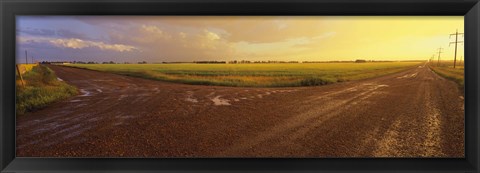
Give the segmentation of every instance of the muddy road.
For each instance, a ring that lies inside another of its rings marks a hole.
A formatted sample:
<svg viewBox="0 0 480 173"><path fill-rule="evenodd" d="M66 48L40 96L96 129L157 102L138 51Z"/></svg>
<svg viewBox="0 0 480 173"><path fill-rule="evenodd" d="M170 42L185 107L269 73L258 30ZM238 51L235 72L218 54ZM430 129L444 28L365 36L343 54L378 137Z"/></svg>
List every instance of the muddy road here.
<svg viewBox="0 0 480 173"><path fill-rule="evenodd" d="M17 118L17 156L90 157L373 157L464 157L464 109L462 93L456 84L437 75L424 65L398 73L376 78L315 87L275 88L246 88L188 85L149 80L82 69L57 66L49 66L59 78L79 88L80 94L70 99L53 104L46 108Z"/></svg>

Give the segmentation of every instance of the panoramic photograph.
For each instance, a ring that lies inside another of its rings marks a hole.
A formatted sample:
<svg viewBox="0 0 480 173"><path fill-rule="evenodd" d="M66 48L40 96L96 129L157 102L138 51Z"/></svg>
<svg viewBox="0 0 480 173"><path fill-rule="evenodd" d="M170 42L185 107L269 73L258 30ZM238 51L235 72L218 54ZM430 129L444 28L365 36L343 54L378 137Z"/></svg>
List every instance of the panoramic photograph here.
<svg viewBox="0 0 480 173"><path fill-rule="evenodd" d="M465 158L464 104L464 16L23 16L19 15L16 19L16 157L69 157L90 158L121 157L144 158Z"/></svg>

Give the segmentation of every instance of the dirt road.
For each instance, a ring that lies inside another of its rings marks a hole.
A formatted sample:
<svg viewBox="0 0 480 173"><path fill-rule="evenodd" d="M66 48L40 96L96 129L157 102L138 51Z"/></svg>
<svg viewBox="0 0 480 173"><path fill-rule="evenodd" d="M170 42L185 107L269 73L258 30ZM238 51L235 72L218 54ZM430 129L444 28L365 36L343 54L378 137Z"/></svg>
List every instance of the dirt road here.
<svg viewBox="0 0 480 173"><path fill-rule="evenodd" d="M79 88L80 94L68 100L56 103L44 109L17 118L17 157L31 156L136 157L372 157L464 157L464 112L463 97L456 84L438 76L427 67L423 65L396 74L365 80L347 82L317 87L273 88L242 88L175 84L68 67L50 66L56 73L59 78Z"/></svg>

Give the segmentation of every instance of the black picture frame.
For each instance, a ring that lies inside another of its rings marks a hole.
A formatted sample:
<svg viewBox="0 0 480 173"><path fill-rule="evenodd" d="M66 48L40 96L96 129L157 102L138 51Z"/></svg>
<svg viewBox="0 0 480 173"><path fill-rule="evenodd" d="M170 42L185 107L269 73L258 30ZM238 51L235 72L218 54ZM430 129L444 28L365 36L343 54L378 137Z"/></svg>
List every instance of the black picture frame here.
<svg viewBox="0 0 480 173"><path fill-rule="evenodd" d="M478 0L296 0L206 0L202 1L188 0L102 0L0 0L0 24L1 28L0 89L0 168L1 172L153 172L300 172L451 172L479 172L480 163L479 156L479 130L480 124L478 116L479 96L478 90L479 86L480 50L480 5ZM387 158L296 159L256 159L250 158L244 159L236 158L222 159L218 158L210 159L151 159L129 158L103 158L99 159L81 158L15 158L15 20L15 15L337 15L405 15L409 16L422 15L432 15L439 16L456 15L465 17L465 139L465 158L457 159L437 158L431 159Z"/></svg>

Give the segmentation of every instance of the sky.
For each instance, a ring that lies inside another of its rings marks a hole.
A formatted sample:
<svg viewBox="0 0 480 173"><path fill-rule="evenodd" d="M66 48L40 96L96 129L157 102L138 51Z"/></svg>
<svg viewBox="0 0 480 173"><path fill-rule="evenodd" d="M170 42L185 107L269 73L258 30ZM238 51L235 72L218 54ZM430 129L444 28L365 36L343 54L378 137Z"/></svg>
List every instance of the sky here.
<svg viewBox="0 0 480 173"><path fill-rule="evenodd" d="M25 50L30 62L32 57L37 61L96 61L133 62L146 61L150 63L161 62L198 61L214 60L221 61L241 60L262 61L266 60L289 61L346 61L359 59L376 60L426 60L432 57L438 58L438 48L442 46L441 60L454 59L454 44L448 44L456 39L449 36L455 32L464 33L464 16L17 16L16 37L16 55L18 63L25 63ZM457 58L463 57L463 44L458 44ZM459 36L458 40L463 42L463 36Z"/></svg>

